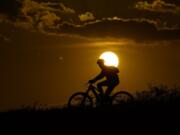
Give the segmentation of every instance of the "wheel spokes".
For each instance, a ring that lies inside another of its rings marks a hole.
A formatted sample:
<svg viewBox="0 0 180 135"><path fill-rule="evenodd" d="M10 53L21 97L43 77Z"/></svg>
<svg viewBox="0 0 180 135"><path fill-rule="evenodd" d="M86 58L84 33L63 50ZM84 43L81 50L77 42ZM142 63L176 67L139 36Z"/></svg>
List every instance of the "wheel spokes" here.
<svg viewBox="0 0 180 135"><path fill-rule="evenodd" d="M75 97L73 101L72 100L73 106L78 106L83 104L83 99L85 98L81 95L76 97Z"/></svg>
<svg viewBox="0 0 180 135"><path fill-rule="evenodd" d="M68 104L70 108L71 107L84 107L91 106L92 105L92 101L90 97L85 94L80 92L81 93L76 93L73 95L71 97Z"/></svg>
<svg viewBox="0 0 180 135"><path fill-rule="evenodd" d="M116 94L115 94L112 100L112 104L115 105L116 105L129 102L130 100L131 102L133 98L132 95L128 94L130 93L124 92L120 92Z"/></svg>

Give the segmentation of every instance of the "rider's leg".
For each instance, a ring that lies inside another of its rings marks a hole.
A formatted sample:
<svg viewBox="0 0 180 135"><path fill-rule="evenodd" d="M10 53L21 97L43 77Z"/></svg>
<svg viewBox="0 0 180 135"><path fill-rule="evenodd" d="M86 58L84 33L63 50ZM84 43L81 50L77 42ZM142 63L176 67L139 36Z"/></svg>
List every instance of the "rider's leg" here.
<svg viewBox="0 0 180 135"><path fill-rule="evenodd" d="M105 94L104 98L106 102L106 104L109 103L109 98L111 93L117 85L115 84L110 85L112 84L108 85L108 87L106 91L105 90Z"/></svg>
<svg viewBox="0 0 180 135"><path fill-rule="evenodd" d="M115 86L108 86L108 87L105 93L106 96L109 96L113 90Z"/></svg>
<svg viewBox="0 0 180 135"><path fill-rule="evenodd" d="M100 95L98 96L99 98L100 103L99 101L100 105L103 105L105 102L104 94L103 90L103 86L108 86L108 82L106 81L104 81L97 84L98 91L100 92Z"/></svg>
<svg viewBox="0 0 180 135"><path fill-rule="evenodd" d="M120 82L114 82L116 83L112 82L109 82L108 85L108 87L106 91L105 90L105 95L109 96L113 90L119 83Z"/></svg>
<svg viewBox="0 0 180 135"><path fill-rule="evenodd" d="M106 81L104 81L97 84L98 91L99 91L102 96L103 94L103 88L101 87L106 86L108 86L108 82Z"/></svg>

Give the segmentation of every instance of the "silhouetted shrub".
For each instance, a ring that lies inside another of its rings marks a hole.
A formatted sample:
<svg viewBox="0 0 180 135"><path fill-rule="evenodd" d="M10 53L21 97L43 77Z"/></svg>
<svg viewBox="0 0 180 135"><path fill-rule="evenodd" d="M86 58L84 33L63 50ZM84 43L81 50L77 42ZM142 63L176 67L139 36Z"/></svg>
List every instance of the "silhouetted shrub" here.
<svg viewBox="0 0 180 135"><path fill-rule="evenodd" d="M23 114L27 113L32 114L30 113L36 114L34 113L39 113L41 114L42 112L47 113L59 113L80 112L84 112L111 111L118 111L123 112L123 111L127 112L129 110L136 110L140 109L141 110L146 108L150 109L154 109L158 107L170 108L177 109L180 103L180 89L177 87L171 88L167 88L169 87L161 85L159 86L151 86L146 90L141 91L134 94L134 100L133 102L129 102L114 106L103 106L92 108L71 108L71 109L66 107L48 108L49 107L43 108L36 106L38 105L29 106L25 106L21 108L16 110L11 110L7 112L10 113L16 113Z"/></svg>
<svg viewBox="0 0 180 135"><path fill-rule="evenodd" d="M149 86L151 87L147 90L141 91L136 93L136 100L145 101L167 101L171 99L180 98L180 90L177 88L171 88L171 89L166 86L161 85L159 86Z"/></svg>

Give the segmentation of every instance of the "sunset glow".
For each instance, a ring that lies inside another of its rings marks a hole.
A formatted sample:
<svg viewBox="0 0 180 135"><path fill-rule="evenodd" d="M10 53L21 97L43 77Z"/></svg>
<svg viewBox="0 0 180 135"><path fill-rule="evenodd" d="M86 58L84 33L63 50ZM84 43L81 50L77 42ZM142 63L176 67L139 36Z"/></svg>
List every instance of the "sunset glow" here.
<svg viewBox="0 0 180 135"><path fill-rule="evenodd" d="M98 58L106 60L105 61L105 65L109 66L113 66L117 67L119 64L119 59L117 55L115 53L111 52L103 52L105 53L101 54L102 55Z"/></svg>

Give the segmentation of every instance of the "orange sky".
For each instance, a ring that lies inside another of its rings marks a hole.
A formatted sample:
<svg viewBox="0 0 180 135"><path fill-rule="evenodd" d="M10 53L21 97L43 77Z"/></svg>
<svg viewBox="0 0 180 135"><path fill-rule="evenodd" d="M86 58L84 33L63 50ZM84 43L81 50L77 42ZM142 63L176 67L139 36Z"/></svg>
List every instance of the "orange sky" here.
<svg viewBox="0 0 180 135"><path fill-rule="evenodd" d="M96 62L101 53L105 51L113 51L120 57L120 78L121 82L116 90L124 89L131 92L139 91L147 88L149 84L158 85L162 84L171 87L175 85L180 85L180 12L180 0L156 0L152 1L146 0L110 0L99 0L95 1L89 0L60 0L23 0L19 1L5 0L0 2L0 110L12 109L23 105L27 106L36 103L49 106L58 105L62 105L66 103L70 95L78 91L84 91L86 87L86 82L100 72Z"/></svg>
<svg viewBox="0 0 180 135"><path fill-rule="evenodd" d="M86 87L86 82L100 72L100 68L96 65L96 61L103 51L113 51L119 56L120 62L119 68L120 72L119 76L121 81L120 85L115 90L120 90L125 89L131 92L139 91L147 88L149 84L158 85L163 84L172 87L176 84L180 85L180 62L179 64L180 59L179 55L180 47L168 46L152 46L129 44L125 45L110 45L87 47L80 46L68 48L62 48L57 46L50 48L38 48L30 50L20 49L13 49L5 54L1 53L1 59L6 59L1 68L1 73L3 77L1 81L1 103L1 108L12 108L23 105L30 105L36 102L43 105L61 105L65 104L72 93L79 91L84 91Z"/></svg>

